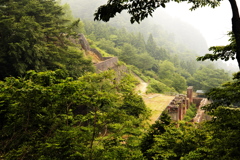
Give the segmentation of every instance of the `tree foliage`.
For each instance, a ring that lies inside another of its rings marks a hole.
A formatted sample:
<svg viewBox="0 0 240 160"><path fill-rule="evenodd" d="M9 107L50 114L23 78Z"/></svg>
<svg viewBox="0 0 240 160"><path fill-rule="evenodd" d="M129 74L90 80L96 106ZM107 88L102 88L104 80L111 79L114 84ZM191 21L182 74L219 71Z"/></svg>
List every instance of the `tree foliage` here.
<svg viewBox="0 0 240 160"><path fill-rule="evenodd" d="M53 0L48 1L32 0L28 1L24 0L15 2L9 1L2 1L0 7L0 28L1 32L0 37L0 61L1 69L0 74L2 79L7 76L20 76L24 75L26 71L31 70L41 71L50 70L54 70L59 68L69 70L73 66L79 69L79 71L71 75L76 76L80 75L85 71L89 71L93 70L90 66L91 62L84 59L82 53L78 50L74 50L68 47L71 43L66 37L75 34L74 29L79 22L79 20L73 21L71 22L63 17L65 16L62 8ZM82 72L79 67L81 64L83 68ZM70 57L73 62L68 61ZM86 63L88 67L84 66Z"/></svg>
<svg viewBox="0 0 240 160"><path fill-rule="evenodd" d="M235 79L217 88L211 89L207 96L213 102L204 108L213 117L211 121L199 125L182 122L178 124L172 122L166 114L162 114L159 120L147 130L145 123L149 113L142 98L133 91L136 83L135 79L127 75L118 82L113 71L108 71L98 74L86 72L92 71L91 61L83 58L83 53L67 39L76 33L76 31L85 31L76 24L84 24L74 19L69 15L63 13L63 9L55 1L25 0L22 1L2 1L0 8L0 29L5 32L0 32L0 48L1 79L6 79L0 82L0 159L100 159L194 159L239 159L239 93L239 73L235 75ZM205 88L216 87L224 80L228 80L228 75L222 70L216 70L210 66L197 69L197 65L190 63L191 59L180 61L178 56L173 54L170 59L170 51L164 48L159 48L153 36L150 35L146 43L143 35L130 33L123 29L119 29L86 21L85 28L87 35L92 38L91 45L96 45L110 54L119 55L120 59L133 66L139 74L143 73L149 77L141 76L148 80L152 78L158 79L150 81L150 88L156 92L175 91L180 92L186 88L186 81ZM141 20L149 15L158 7L163 6L170 1L117 1L113 0L99 10L105 13L108 6L115 7L105 20L122 10L129 9L129 13L133 15L132 22ZM234 54L234 38L230 46L222 47L213 47L212 49L216 54L215 59L222 57L226 60ZM191 1L193 8L208 5L215 7L220 1L207 1ZM141 11L133 10L142 8L146 10ZM55 71L38 72L50 69ZM184 57L189 57L187 52ZM16 77L5 77L9 75ZM65 10L69 9L65 5ZM59 68L63 70L55 70Z"/></svg>
<svg viewBox="0 0 240 160"><path fill-rule="evenodd" d="M203 56L197 58L198 61L203 61L208 60L208 59L212 61L216 61L220 59L226 61L230 60L234 60L236 57L236 41L234 36L232 32L229 32L228 34L230 37L229 41L230 43L229 45L223 46L213 46L209 48L209 51L213 51L213 54L207 54Z"/></svg>
<svg viewBox="0 0 240 160"><path fill-rule="evenodd" d="M186 114L184 116L184 120L188 122L190 121L195 117L197 112L197 108L195 104L194 104L190 105L190 106L186 112Z"/></svg>
<svg viewBox="0 0 240 160"><path fill-rule="evenodd" d="M148 112L141 98L132 91L134 86L132 77L127 76L119 83L114 82L114 75L111 71L100 74L88 74L76 80L67 76L62 70L57 71L39 72L29 71L24 78L16 78L10 77L0 83L1 87L0 98L0 113L1 121L0 125L1 139L1 158L12 159L106 159L110 159L115 156L124 158L135 156L142 157L136 146L140 141L136 138L141 134L139 126L147 118Z"/></svg>
<svg viewBox="0 0 240 160"><path fill-rule="evenodd" d="M225 72L226 71L220 69L216 69L212 66L211 65L209 66L204 66L199 68L193 75L194 76L188 79L188 84L195 87L196 89L207 90L211 89L212 88L220 86L223 83L229 80L230 80L229 74Z"/></svg>
<svg viewBox="0 0 240 160"><path fill-rule="evenodd" d="M109 24L104 24L95 22L85 21L85 27L89 38L92 39L91 44L97 44L91 47L97 46L111 55L118 56L120 60L129 65L133 65L138 68L138 72L142 72L142 74L137 74L150 78L143 78L147 81L152 78L159 81L165 85L169 88L173 88L180 93L186 89L186 85L197 85L197 88L206 88L204 84L198 83L195 77L197 74L193 77L194 73L200 69L198 68L202 65L205 66L210 64L210 62L200 63L195 62L195 56L193 52L187 51L174 50L170 51L164 46L161 47L156 43L157 39L150 34L148 38L144 39L139 33L131 33L123 29L118 29L108 25ZM219 78L217 80L215 84L220 85L224 80L228 80L226 77L226 73L222 73L224 78L220 78L217 70L216 74ZM152 81L153 87L149 87L149 91L157 92L161 92L154 81ZM204 75L208 82L215 82L215 76L211 77L212 76ZM146 50L140 50L138 43L144 44L142 43L146 41L144 49ZM209 68L209 72L215 72L215 68ZM167 40L160 41L165 44ZM177 47L173 45L171 48ZM170 89L163 89L166 90L172 90Z"/></svg>
<svg viewBox="0 0 240 160"><path fill-rule="evenodd" d="M190 153L195 150L199 147L203 145L207 139L207 133L203 130L199 129L197 126L193 128L193 125L189 123L179 123L181 124L172 123L169 116L167 114L163 113L158 121L155 122L144 136L142 140L141 147L141 149L145 158L150 160L155 159L181 159L185 157ZM198 159L198 156L193 158ZM176 127L177 124L180 127Z"/></svg>
<svg viewBox="0 0 240 160"><path fill-rule="evenodd" d="M213 111L219 106L236 107L238 107L240 103L239 100L239 72L235 74L234 73L234 77L233 81L226 82L224 83L219 87L217 87L210 89L210 91L206 93L207 97L214 103L209 104L206 108L207 111Z"/></svg>
<svg viewBox="0 0 240 160"><path fill-rule="evenodd" d="M145 158L150 159L152 159L153 154L148 152L149 148L150 150L154 144L154 139L156 135L160 135L164 133L166 130L166 126L170 125L171 121L170 117L165 113L163 113L157 121L152 125L151 126L148 131L143 137L140 144L141 150Z"/></svg>
<svg viewBox="0 0 240 160"><path fill-rule="evenodd" d="M166 85L163 83L154 79L151 79L149 84L147 88L147 92L150 93L165 93L172 92L176 92L176 91L172 86L171 88Z"/></svg>

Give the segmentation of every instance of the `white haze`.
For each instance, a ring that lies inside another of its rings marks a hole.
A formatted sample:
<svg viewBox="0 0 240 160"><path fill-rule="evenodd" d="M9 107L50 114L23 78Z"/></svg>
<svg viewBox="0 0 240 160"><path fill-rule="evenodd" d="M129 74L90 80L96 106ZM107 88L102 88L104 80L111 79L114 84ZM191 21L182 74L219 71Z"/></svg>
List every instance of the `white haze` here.
<svg viewBox="0 0 240 160"><path fill-rule="evenodd" d="M157 10L161 10L174 18L178 19L192 25L195 28L202 34L205 39L209 48L211 46L216 46L227 45L229 37L227 35L228 32L231 31L231 23L232 13L230 4L228 0L224 0L219 7L214 8L207 7L199 8L193 11L190 11L191 4L183 3L177 3L173 2L167 3L165 8L160 8ZM87 5L91 4L92 8L87 8L85 12L81 13L81 16L86 16L91 19L94 19L88 14L93 15L94 11L102 4L106 4L108 0L62 0L62 2L71 2L71 6L73 10L78 13L80 9L76 4L80 3L84 10L85 2ZM158 20L159 16L155 15L161 12L155 12L153 17L155 21L159 21L164 22L164 20ZM239 6L240 8L240 0L236 0ZM130 23L128 18L126 20L126 24ZM113 21L115 20L110 20Z"/></svg>
<svg viewBox="0 0 240 160"><path fill-rule="evenodd" d="M232 16L232 12L231 7L229 1L224 0L226 1L221 2L220 6L215 8L207 7L199 8L193 11L188 10L191 6L192 5L186 3L182 3L178 4L179 3L171 2L172 3L166 5L165 12L166 12L172 16L180 19L190 24L200 31L206 40L209 47L212 46L220 46L229 44L228 40L229 38L227 34L228 32L232 30L232 21L231 23ZM238 7L239 5L240 7L240 2L237 0ZM237 64L237 62L236 61L232 62L232 61L229 63L233 63Z"/></svg>
<svg viewBox="0 0 240 160"><path fill-rule="evenodd" d="M206 40L208 44L208 46L220 45L224 45L228 44L228 39L227 32L231 31L231 23L232 13L230 5L231 4L227 1L223 1L220 6L213 9L214 8L207 7L199 8L193 11L188 10L192 6L190 5L185 3L181 3L179 4L174 2L166 5L165 11L172 16L180 19L192 25L196 28L202 33Z"/></svg>

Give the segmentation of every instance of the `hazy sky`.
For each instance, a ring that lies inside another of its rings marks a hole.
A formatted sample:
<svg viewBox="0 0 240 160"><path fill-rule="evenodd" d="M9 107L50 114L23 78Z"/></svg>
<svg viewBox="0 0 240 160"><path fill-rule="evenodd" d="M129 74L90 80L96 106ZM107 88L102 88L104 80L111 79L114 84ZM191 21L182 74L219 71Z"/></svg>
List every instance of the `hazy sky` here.
<svg viewBox="0 0 240 160"><path fill-rule="evenodd" d="M180 18L181 20L193 25L196 28L202 33L206 40L208 44L208 46L221 45L226 45L228 42L228 36L226 35L228 31L231 31L231 23L232 13L230 4L228 0L222 1L220 6L214 9L209 7L205 7L197 9L193 11L188 10L192 6L186 3L180 3L180 4L172 2L169 4L167 4L165 9L163 9L173 17ZM238 6L240 6L240 2L238 2Z"/></svg>

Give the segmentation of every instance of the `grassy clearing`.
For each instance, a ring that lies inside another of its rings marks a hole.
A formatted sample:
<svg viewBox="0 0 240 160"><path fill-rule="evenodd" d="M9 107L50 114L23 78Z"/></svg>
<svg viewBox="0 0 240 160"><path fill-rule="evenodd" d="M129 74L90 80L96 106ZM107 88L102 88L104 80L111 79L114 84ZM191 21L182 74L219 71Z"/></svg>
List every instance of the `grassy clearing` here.
<svg viewBox="0 0 240 160"><path fill-rule="evenodd" d="M150 123L153 124L157 119L160 115L165 109L169 103L170 103L173 98L174 100L174 96L170 96L159 94L147 94L149 95L144 95L143 98L146 105L150 110L151 108L151 114L152 114L150 118Z"/></svg>

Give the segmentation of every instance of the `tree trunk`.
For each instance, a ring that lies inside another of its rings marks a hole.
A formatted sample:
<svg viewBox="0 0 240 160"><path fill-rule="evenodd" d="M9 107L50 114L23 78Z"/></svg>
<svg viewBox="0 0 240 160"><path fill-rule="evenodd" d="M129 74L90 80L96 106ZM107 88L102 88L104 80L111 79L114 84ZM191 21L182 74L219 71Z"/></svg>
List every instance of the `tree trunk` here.
<svg viewBox="0 0 240 160"><path fill-rule="evenodd" d="M233 15L232 20L232 31L235 37L236 41L236 60L237 58L239 69L240 67L240 20L238 8L236 1L237 0L229 0L229 1L231 5Z"/></svg>

